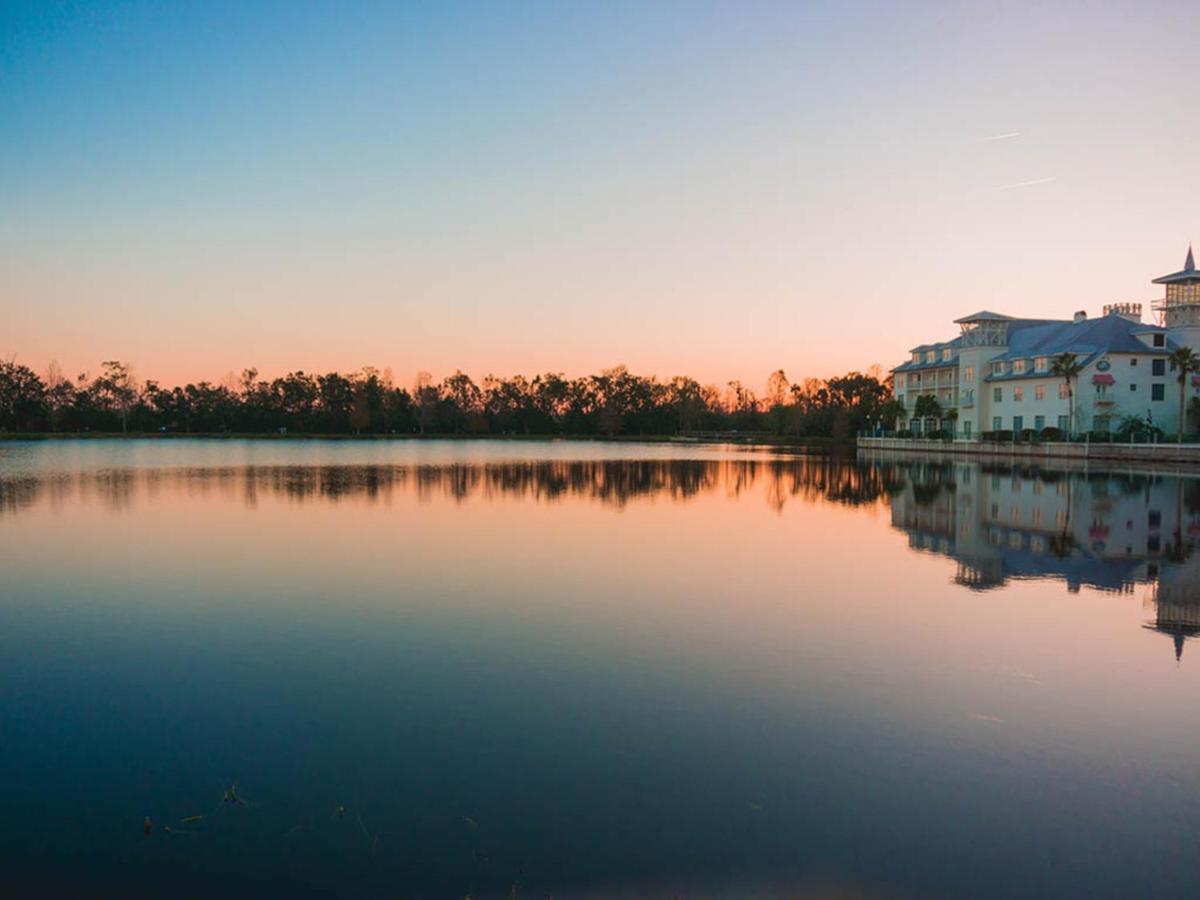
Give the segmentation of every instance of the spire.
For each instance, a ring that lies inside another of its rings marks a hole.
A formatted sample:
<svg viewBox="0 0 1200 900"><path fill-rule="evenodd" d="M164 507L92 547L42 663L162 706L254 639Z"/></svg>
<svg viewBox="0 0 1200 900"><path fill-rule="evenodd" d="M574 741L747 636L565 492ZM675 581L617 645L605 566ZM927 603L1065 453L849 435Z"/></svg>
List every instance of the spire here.
<svg viewBox="0 0 1200 900"><path fill-rule="evenodd" d="M1184 265L1184 271L1195 271L1195 264L1192 246L1190 243Z"/></svg>
<svg viewBox="0 0 1200 900"><path fill-rule="evenodd" d="M1175 656L1178 664L1181 660L1182 653L1184 648L1184 635L1178 631L1174 636Z"/></svg>

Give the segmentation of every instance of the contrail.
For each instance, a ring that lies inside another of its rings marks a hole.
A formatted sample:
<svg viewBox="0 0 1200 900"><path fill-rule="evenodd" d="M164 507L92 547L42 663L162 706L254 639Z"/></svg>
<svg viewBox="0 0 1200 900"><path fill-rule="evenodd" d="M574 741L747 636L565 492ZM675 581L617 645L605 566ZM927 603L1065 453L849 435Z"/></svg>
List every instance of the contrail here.
<svg viewBox="0 0 1200 900"><path fill-rule="evenodd" d="M1020 136L1021 132L1009 132L1000 134L978 138L971 142L975 143L979 143L999 141L1015 138Z"/></svg>
<svg viewBox="0 0 1200 900"><path fill-rule="evenodd" d="M1056 181L1056 177L1046 177L1042 178L1024 181L999 187L997 190L1008 190L1021 188L1050 183Z"/></svg>

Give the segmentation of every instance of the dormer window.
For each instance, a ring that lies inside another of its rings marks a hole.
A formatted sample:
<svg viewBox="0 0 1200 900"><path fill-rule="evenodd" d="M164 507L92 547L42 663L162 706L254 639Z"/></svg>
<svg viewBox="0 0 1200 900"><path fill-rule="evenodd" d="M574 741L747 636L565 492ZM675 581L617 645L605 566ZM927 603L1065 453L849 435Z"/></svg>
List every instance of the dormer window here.
<svg viewBox="0 0 1200 900"><path fill-rule="evenodd" d="M1016 360L1013 364L1013 374L1024 374L1026 370L1026 360Z"/></svg>
<svg viewBox="0 0 1200 900"><path fill-rule="evenodd" d="M1049 371L1049 358L1044 356L1040 357L1037 357L1035 361L1035 367L1036 371L1041 372Z"/></svg>
<svg viewBox="0 0 1200 900"><path fill-rule="evenodd" d="M942 352L942 358L945 362L952 358L953 352L951 348L945 348Z"/></svg>
<svg viewBox="0 0 1200 900"><path fill-rule="evenodd" d="M996 362L992 364L992 375L1000 375L1004 374L1004 362Z"/></svg>
<svg viewBox="0 0 1200 900"><path fill-rule="evenodd" d="M915 351L912 355L912 362L915 364L919 364L921 360L920 353Z"/></svg>
<svg viewBox="0 0 1200 900"><path fill-rule="evenodd" d="M936 361L936 352L931 350L926 352L926 363L932 363Z"/></svg>
<svg viewBox="0 0 1200 900"><path fill-rule="evenodd" d="M1165 346L1165 335L1161 333L1154 333L1152 343L1155 348L1160 348Z"/></svg>

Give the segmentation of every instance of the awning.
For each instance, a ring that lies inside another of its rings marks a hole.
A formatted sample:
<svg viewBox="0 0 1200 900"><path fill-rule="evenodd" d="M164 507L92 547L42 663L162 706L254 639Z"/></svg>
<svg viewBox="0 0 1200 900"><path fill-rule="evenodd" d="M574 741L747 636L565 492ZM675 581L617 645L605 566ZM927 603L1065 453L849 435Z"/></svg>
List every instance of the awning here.
<svg viewBox="0 0 1200 900"><path fill-rule="evenodd" d="M1093 374L1092 382L1093 384L1102 385L1113 385L1115 381L1114 377L1110 374L1103 373Z"/></svg>

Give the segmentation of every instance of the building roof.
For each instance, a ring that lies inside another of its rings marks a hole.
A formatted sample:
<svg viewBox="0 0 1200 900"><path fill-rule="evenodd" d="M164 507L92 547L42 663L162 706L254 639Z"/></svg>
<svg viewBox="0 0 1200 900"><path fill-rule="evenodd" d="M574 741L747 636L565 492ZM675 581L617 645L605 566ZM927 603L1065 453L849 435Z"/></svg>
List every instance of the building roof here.
<svg viewBox="0 0 1200 900"><path fill-rule="evenodd" d="M1168 354L1175 346L1169 339L1159 348L1149 346L1138 335L1167 333L1166 328L1128 319L1116 313L1082 321L1001 318L1007 322L1008 346L995 348L999 353L985 358L984 363L1055 356L1068 352L1076 355L1080 363L1086 366L1104 353L1134 353L1151 356ZM922 345L910 351L922 354L920 361L909 361L894 368L892 372L909 372L957 365L962 338L942 343ZM986 376L985 381L1047 377L1048 372L1031 370L1020 374L1010 372ZM939 351L934 361L926 363L923 354L931 350ZM953 351L950 359L942 359L940 351L947 348Z"/></svg>
<svg viewBox="0 0 1200 900"><path fill-rule="evenodd" d="M1149 333L1165 333L1166 329L1132 321L1116 314L1078 321L1017 320L1009 326L1009 348L1002 354L992 357L990 361L998 361L1057 355L1068 352L1081 356L1094 354L1099 352L1161 354L1169 352L1168 348L1151 348L1135 335Z"/></svg>
<svg viewBox="0 0 1200 900"><path fill-rule="evenodd" d="M983 310L967 316L954 320L954 324L970 324L983 321L1011 321L1013 317L985 310Z"/></svg>
<svg viewBox="0 0 1200 900"><path fill-rule="evenodd" d="M1152 280L1153 284L1168 284L1195 280L1200 282L1200 272L1196 268L1193 251L1191 245L1189 245L1183 269L1177 272L1159 277Z"/></svg>

